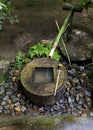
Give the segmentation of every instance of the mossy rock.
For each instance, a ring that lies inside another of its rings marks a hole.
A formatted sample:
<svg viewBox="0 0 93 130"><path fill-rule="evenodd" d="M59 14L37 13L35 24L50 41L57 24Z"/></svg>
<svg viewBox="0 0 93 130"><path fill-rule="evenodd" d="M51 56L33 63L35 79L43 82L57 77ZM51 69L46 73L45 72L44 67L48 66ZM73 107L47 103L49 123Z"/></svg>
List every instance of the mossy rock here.
<svg viewBox="0 0 93 130"><path fill-rule="evenodd" d="M88 30L78 27L78 30L77 27L73 27L72 31L67 33L68 34L64 34L65 43L69 56L71 61L83 61L87 60L92 59L92 55L91 50L93 50L93 43L91 44L90 44L93 40L93 39L92 35L90 31L88 33ZM59 45L60 49L65 57L67 57L64 47L61 41L60 41Z"/></svg>

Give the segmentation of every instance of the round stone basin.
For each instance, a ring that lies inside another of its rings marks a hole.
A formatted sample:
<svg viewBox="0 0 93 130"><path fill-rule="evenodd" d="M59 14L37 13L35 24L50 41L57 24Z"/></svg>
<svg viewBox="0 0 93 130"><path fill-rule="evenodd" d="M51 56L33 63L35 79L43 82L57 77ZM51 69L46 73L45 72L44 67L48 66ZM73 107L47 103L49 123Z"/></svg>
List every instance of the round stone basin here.
<svg viewBox="0 0 93 130"><path fill-rule="evenodd" d="M39 58L41 59L36 59L27 64L26 65L23 69L21 73L21 80L24 92L28 99L32 102L38 105L49 105L53 104L61 98L62 98L64 92L65 82L66 84L66 79L67 75L65 67L63 65L60 71L60 73L58 83L56 94L54 97L54 93L56 85L58 74L59 71L58 66L59 62L56 61L52 59L48 58Z"/></svg>

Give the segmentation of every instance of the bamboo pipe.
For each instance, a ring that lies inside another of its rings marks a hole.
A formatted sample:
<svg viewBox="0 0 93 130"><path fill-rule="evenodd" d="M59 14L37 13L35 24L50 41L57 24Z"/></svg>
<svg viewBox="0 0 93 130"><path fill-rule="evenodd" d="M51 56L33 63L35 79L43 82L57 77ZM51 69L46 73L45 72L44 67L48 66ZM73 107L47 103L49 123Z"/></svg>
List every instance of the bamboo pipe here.
<svg viewBox="0 0 93 130"><path fill-rule="evenodd" d="M52 58L55 50L59 42L62 35L65 31L69 23L70 19L71 18L73 14L73 10L71 10L68 15L63 24L56 38L53 46L51 50L50 51L49 55L47 56L50 58Z"/></svg>

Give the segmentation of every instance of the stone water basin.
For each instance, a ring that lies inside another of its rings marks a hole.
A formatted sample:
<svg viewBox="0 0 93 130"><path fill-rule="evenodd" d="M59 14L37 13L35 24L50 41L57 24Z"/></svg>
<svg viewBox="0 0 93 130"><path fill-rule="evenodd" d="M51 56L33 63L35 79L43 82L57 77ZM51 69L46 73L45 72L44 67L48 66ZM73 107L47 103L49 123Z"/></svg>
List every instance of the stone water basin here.
<svg viewBox="0 0 93 130"><path fill-rule="evenodd" d="M66 70L64 66L63 65L61 71L60 69L60 74L59 78L58 83L56 94L54 97L54 93L58 74L58 66L59 62L56 61L49 58L39 58L41 59L36 59L26 65L23 69L21 73L21 80L23 88L24 91L29 100L33 102L38 105L49 105L53 104L61 98L64 92L64 88L66 83L66 77L67 75Z"/></svg>

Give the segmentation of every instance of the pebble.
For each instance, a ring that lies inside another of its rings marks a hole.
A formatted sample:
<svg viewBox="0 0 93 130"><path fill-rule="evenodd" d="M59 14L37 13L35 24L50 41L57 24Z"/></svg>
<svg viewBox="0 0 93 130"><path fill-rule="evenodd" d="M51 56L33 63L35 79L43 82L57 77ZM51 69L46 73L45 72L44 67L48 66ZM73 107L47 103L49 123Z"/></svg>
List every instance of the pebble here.
<svg viewBox="0 0 93 130"><path fill-rule="evenodd" d="M0 91L0 95L4 93L5 91L3 87Z"/></svg>
<svg viewBox="0 0 93 130"><path fill-rule="evenodd" d="M81 76L83 78L84 78L88 75L86 73L82 73Z"/></svg>
<svg viewBox="0 0 93 130"><path fill-rule="evenodd" d="M61 104L65 103L64 102L64 99L60 99L59 102Z"/></svg>
<svg viewBox="0 0 93 130"><path fill-rule="evenodd" d="M79 105L82 105L84 102L82 98L78 101Z"/></svg>
<svg viewBox="0 0 93 130"><path fill-rule="evenodd" d="M76 90L80 90L82 88L80 84L79 83L76 87Z"/></svg>
<svg viewBox="0 0 93 130"><path fill-rule="evenodd" d="M20 72L19 70L14 70L14 74L15 76L19 76Z"/></svg>
<svg viewBox="0 0 93 130"><path fill-rule="evenodd" d="M12 103L15 103L19 101L21 99L17 98L14 94L11 98Z"/></svg>
<svg viewBox="0 0 93 130"><path fill-rule="evenodd" d="M3 106L7 104L5 101L2 101L1 105Z"/></svg>
<svg viewBox="0 0 93 130"><path fill-rule="evenodd" d="M22 94L20 93L18 93L17 96L19 98L21 98Z"/></svg>
<svg viewBox="0 0 93 130"><path fill-rule="evenodd" d="M20 102L17 102L13 105L16 106L20 106Z"/></svg>
<svg viewBox="0 0 93 130"><path fill-rule="evenodd" d="M93 112L90 112L90 116L93 117Z"/></svg>
<svg viewBox="0 0 93 130"><path fill-rule="evenodd" d="M91 93L88 91L84 91L85 96L91 97Z"/></svg>
<svg viewBox="0 0 93 130"><path fill-rule="evenodd" d="M15 77L12 77L12 81L15 82L17 82L17 77L13 76Z"/></svg>
<svg viewBox="0 0 93 130"><path fill-rule="evenodd" d="M0 109L0 113L2 113L4 111Z"/></svg>
<svg viewBox="0 0 93 130"><path fill-rule="evenodd" d="M54 110L57 110L55 111L60 110L60 106L56 105L53 105Z"/></svg>
<svg viewBox="0 0 93 130"><path fill-rule="evenodd" d="M74 87L74 84L79 84L79 82L78 78L75 77L72 81Z"/></svg>
<svg viewBox="0 0 93 130"><path fill-rule="evenodd" d="M21 110L20 106L16 106L15 108L14 106L14 110L18 112L22 111Z"/></svg>
<svg viewBox="0 0 93 130"><path fill-rule="evenodd" d="M88 78L86 69L84 66L80 66L76 64L72 64L72 69L66 62L65 66L66 65L68 69L67 72L68 72L67 79L67 83L65 87L66 88L64 94L63 98L60 99L56 104L49 106L44 106L38 107L35 105L34 105L28 100L26 98L19 89L21 89L20 88L17 82L17 79L20 73L19 71L11 68L10 73L9 71L10 77L8 78L12 78L7 82L9 83L6 82L3 84L1 89L0 90L0 113L9 113L12 115L20 114L22 113L26 114L30 112L34 114L35 112L35 115L39 114L48 113L55 116L60 115L66 116L70 113L74 116L83 115L82 108L87 109L91 108L91 92L87 90L87 88L84 90L82 89L86 86L87 87L85 84L85 80ZM93 112L90 112L90 116L92 115L93 118ZM12 82L11 80L12 79Z"/></svg>
<svg viewBox="0 0 93 130"><path fill-rule="evenodd" d="M68 102L69 104L72 103L72 100L70 96L68 96Z"/></svg>
<svg viewBox="0 0 93 130"><path fill-rule="evenodd" d="M3 101L5 101L9 99L9 96L7 94L3 99Z"/></svg>
<svg viewBox="0 0 93 130"><path fill-rule="evenodd" d="M73 110L71 114L74 116L78 116L79 115L75 112Z"/></svg>
<svg viewBox="0 0 93 130"><path fill-rule="evenodd" d="M42 113L44 113L45 112L44 107L40 107L42 108L39 108L39 112Z"/></svg>
<svg viewBox="0 0 93 130"><path fill-rule="evenodd" d="M85 67L84 66L80 66L80 71L84 71Z"/></svg>
<svg viewBox="0 0 93 130"><path fill-rule="evenodd" d="M76 101L78 102L80 98L80 95L78 93L76 96Z"/></svg>
<svg viewBox="0 0 93 130"><path fill-rule="evenodd" d="M70 74L72 76L76 76L77 74L77 70L74 68L70 69L72 70L68 70L68 74Z"/></svg>
<svg viewBox="0 0 93 130"><path fill-rule="evenodd" d="M91 99L88 97L86 97L87 102L91 102Z"/></svg>
<svg viewBox="0 0 93 130"><path fill-rule="evenodd" d="M24 106L21 106L21 111L24 112L28 109Z"/></svg>

